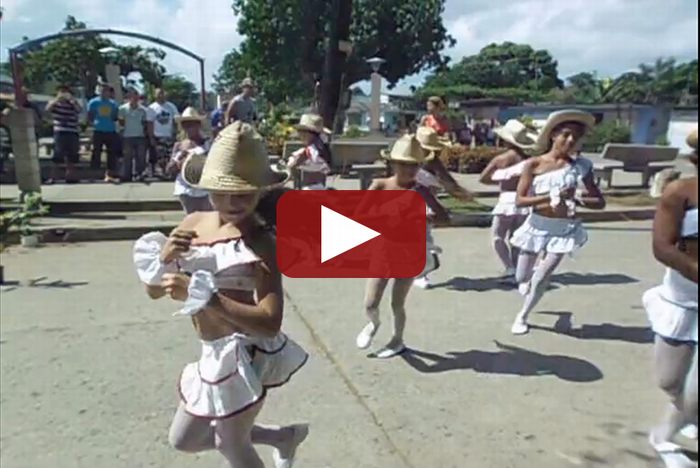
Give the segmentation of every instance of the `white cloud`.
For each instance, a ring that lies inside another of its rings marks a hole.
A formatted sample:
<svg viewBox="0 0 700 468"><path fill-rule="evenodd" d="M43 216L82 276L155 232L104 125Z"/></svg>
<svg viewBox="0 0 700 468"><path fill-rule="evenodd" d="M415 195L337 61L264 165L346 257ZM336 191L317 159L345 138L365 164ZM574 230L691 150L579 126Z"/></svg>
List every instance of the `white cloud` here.
<svg viewBox="0 0 700 468"><path fill-rule="evenodd" d="M534 47L548 49L559 62L561 75L565 77L579 71L597 70L602 75L615 75L661 56L674 56L683 61L698 56L698 5L696 0L580 0L447 0L444 18L449 31L457 40L456 46L447 52L454 60L475 53L489 43L510 41L530 44ZM144 32L181 45L206 58L206 81L211 84L211 75L217 71L225 53L238 45L241 39L236 30L237 21L227 0L1 0L5 10L0 33L3 50L18 43L23 35L36 37L60 30L66 16L71 14L93 26ZM181 73L194 82L200 81L197 64L176 52L169 52L165 63L170 73ZM412 84L420 84L424 75L407 78L399 88L405 90ZM114 38L121 43L148 43Z"/></svg>

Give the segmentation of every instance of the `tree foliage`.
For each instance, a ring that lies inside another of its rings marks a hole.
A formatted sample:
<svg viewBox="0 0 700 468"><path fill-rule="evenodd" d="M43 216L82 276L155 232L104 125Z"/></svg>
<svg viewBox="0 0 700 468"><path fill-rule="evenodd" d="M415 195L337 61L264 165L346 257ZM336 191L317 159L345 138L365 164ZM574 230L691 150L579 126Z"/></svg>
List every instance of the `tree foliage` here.
<svg viewBox="0 0 700 468"><path fill-rule="evenodd" d="M233 9L240 17L238 29L245 38L240 48L229 53L216 76L217 90L229 90L249 72L261 86L270 101L279 103L289 97L301 97L308 98L312 95L315 83L322 73L324 54L329 33L332 2L321 0L234 0ZM376 55L388 61L382 68L382 74L392 86L405 76L446 64L447 60L442 54L443 49L454 43L443 24L444 0L354 0L350 39L353 44L353 52L348 59L344 83L346 87L370 77L371 71L365 60Z"/></svg>
<svg viewBox="0 0 700 468"><path fill-rule="evenodd" d="M196 86L194 84L183 77L178 75L167 75L162 81L161 86L167 94L169 101L176 105L181 112L187 107L190 106L198 107L199 106Z"/></svg>
<svg viewBox="0 0 700 468"><path fill-rule="evenodd" d="M471 96L486 97L508 96L516 99L548 92L563 85L558 75L558 64L547 50L536 50L528 45L506 42L502 44L491 44L482 49L478 54L466 57L450 68L439 70L425 81L422 94L433 94L462 97L461 93L465 91Z"/></svg>
<svg viewBox="0 0 700 468"><path fill-rule="evenodd" d="M673 58L665 59L661 58L652 64L641 64L638 71L632 71L623 74L613 81L602 97L604 101L614 103L663 104L676 104L689 96L698 96L698 60L678 65Z"/></svg>
<svg viewBox="0 0 700 468"><path fill-rule="evenodd" d="M165 74L165 69L159 62L167 55L162 50L154 48L145 48L138 46L120 46L98 34L89 36L65 37L50 41L27 53L24 57L24 74L27 85L31 88L39 88L49 81L84 87L86 93L91 94L104 71L106 59L100 50L107 47L116 49L115 60L120 66L124 82L129 74L136 71L140 72L145 83L160 84ZM63 31L87 29L86 23L79 21L74 16L68 16Z"/></svg>

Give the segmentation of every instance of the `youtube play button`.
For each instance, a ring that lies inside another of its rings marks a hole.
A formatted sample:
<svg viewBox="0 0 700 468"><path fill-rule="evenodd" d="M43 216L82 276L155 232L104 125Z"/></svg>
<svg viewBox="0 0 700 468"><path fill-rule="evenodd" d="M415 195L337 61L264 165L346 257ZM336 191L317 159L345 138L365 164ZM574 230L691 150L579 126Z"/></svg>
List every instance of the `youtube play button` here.
<svg viewBox="0 0 700 468"><path fill-rule="evenodd" d="M340 255L373 239L374 239L382 234L365 226L324 206L321 206L321 263L325 263Z"/></svg>
<svg viewBox="0 0 700 468"><path fill-rule="evenodd" d="M277 241L278 263L282 273L289 277L300 278L405 278L417 276L424 268L426 260L426 211L424 199L415 191L291 191L282 196L277 207Z"/></svg>

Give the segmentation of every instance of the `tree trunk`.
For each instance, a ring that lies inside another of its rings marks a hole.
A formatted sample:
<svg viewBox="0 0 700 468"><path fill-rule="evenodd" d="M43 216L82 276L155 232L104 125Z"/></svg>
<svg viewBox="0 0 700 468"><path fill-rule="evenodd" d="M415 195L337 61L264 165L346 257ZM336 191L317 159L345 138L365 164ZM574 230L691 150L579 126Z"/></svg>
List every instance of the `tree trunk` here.
<svg viewBox="0 0 700 468"><path fill-rule="evenodd" d="M342 84L342 78L347 58L344 52L339 51L339 41L348 40L350 29L352 13L352 0L332 0L332 10L333 14L328 43L326 52L323 79L321 85L320 113L327 128L333 128L340 97Z"/></svg>

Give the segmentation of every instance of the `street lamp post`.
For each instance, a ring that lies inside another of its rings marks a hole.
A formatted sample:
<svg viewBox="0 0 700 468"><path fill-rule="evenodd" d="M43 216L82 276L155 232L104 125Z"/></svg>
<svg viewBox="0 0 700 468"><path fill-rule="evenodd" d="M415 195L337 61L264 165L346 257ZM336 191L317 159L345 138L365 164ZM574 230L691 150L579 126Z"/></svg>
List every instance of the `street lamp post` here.
<svg viewBox="0 0 700 468"><path fill-rule="evenodd" d="M381 92L382 78L379 72L381 66L387 61L379 57L375 57L367 60L373 72L371 78L371 102L370 115L371 113L370 127L371 133L376 134L380 133L381 107Z"/></svg>

